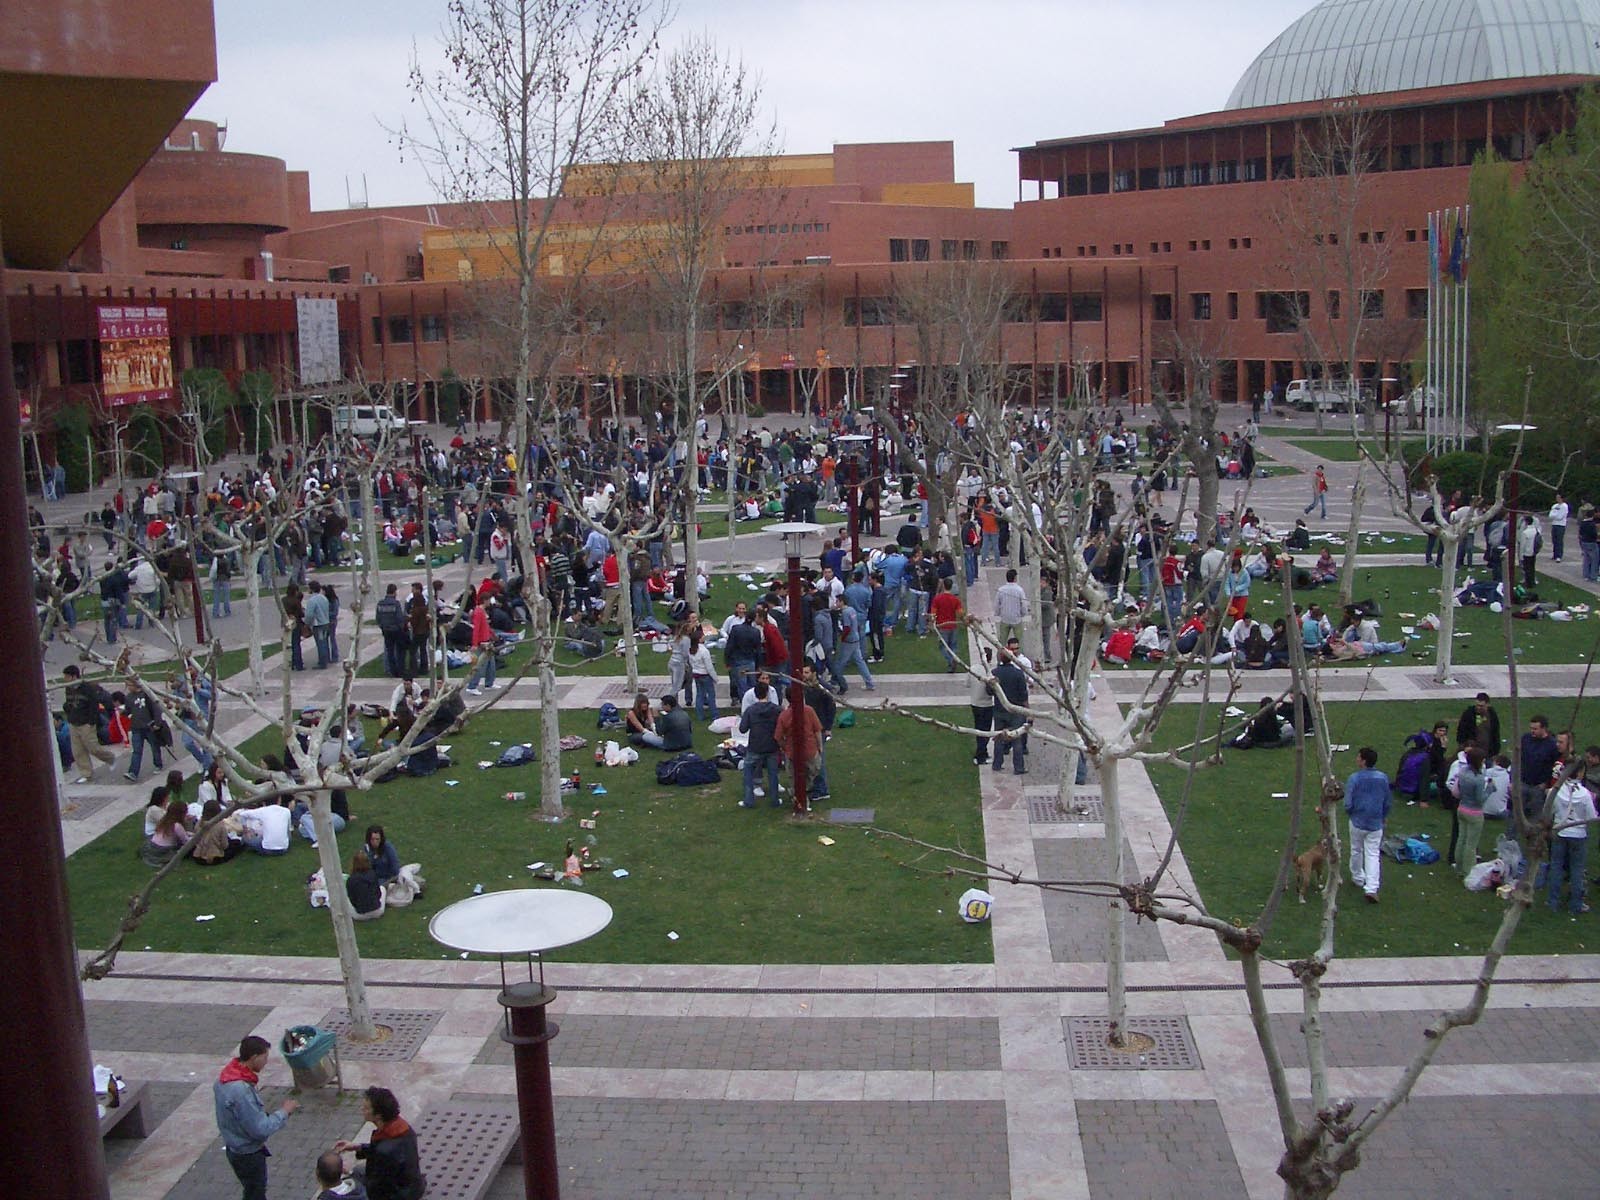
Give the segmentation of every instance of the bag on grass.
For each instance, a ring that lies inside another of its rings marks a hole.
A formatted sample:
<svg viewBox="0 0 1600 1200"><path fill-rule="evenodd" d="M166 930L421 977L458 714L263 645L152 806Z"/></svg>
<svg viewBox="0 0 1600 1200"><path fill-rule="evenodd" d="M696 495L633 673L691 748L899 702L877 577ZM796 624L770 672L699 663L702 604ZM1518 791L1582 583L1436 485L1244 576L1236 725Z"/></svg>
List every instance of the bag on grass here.
<svg viewBox="0 0 1600 1200"><path fill-rule="evenodd" d="M657 783L689 787L720 783L720 773L715 763L703 759L695 752L687 751L656 764Z"/></svg>
<svg viewBox="0 0 1600 1200"><path fill-rule="evenodd" d="M390 907L401 907L410 905L424 890L425 880L420 874L420 863L411 863L401 867L397 876L385 885L385 904Z"/></svg>
<svg viewBox="0 0 1600 1200"><path fill-rule="evenodd" d="M1464 885L1467 890L1474 891L1490 890L1499 886L1505 878L1505 865L1500 859L1494 859L1486 862L1476 864L1465 876Z"/></svg>
<svg viewBox="0 0 1600 1200"><path fill-rule="evenodd" d="M515 767L527 765L537 761L537 754L533 748L519 743L503 749L494 765L498 767Z"/></svg>
<svg viewBox="0 0 1600 1200"><path fill-rule="evenodd" d="M1503 835L1498 840L1496 846L1496 857L1504 864L1504 875L1507 880L1523 874L1525 861L1519 844L1514 838Z"/></svg>
<svg viewBox="0 0 1600 1200"><path fill-rule="evenodd" d="M847 709L839 713L835 723L835 728L853 728L856 724L856 716L854 710Z"/></svg>
<svg viewBox="0 0 1600 1200"><path fill-rule="evenodd" d="M1405 839L1405 844L1409 862L1419 865L1428 865L1439 861L1441 856L1437 850L1429 843L1418 838L1413 837Z"/></svg>
<svg viewBox="0 0 1600 1200"><path fill-rule="evenodd" d="M1399 863L1405 863L1410 861L1407 839L1394 835L1383 837L1380 849L1383 856Z"/></svg>
<svg viewBox="0 0 1600 1200"><path fill-rule="evenodd" d="M306 882L307 894L309 903L312 908L327 908L329 904L329 896L323 871L319 868L308 877Z"/></svg>
<svg viewBox="0 0 1600 1200"><path fill-rule="evenodd" d="M597 727L601 729L619 729L623 727L623 722L620 712L615 704L607 702L600 705L598 717Z"/></svg>

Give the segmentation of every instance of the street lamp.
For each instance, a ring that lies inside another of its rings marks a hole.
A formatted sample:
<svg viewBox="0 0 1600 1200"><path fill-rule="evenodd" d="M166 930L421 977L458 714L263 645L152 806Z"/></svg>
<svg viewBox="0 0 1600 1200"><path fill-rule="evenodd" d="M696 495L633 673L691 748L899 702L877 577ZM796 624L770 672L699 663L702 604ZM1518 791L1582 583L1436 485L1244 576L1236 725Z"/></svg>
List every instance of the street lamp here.
<svg viewBox="0 0 1600 1200"><path fill-rule="evenodd" d="M1398 377L1383 377L1380 381L1382 388L1385 422L1385 435L1384 446L1386 458L1391 452L1391 434L1393 395L1393 386L1399 383Z"/></svg>
<svg viewBox="0 0 1600 1200"><path fill-rule="evenodd" d="M862 563L860 543L860 506L861 466L857 451L860 445L872 441L871 437L863 434L841 435L837 440L847 457L844 462L850 535L852 547L852 565Z"/></svg>
<svg viewBox="0 0 1600 1200"><path fill-rule="evenodd" d="M1507 529L1509 538L1515 538L1516 520L1520 496L1519 477L1520 445L1517 453L1513 457L1510 464ZM1521 434L1538 431L1536 425L1517 423L1508 423L1495 426L1495 433L1510 433Z"/></svg>
<svg viewBox="0 0 1600 1200"><path fill-rule="evenodd" d="M820 535L823 531L823 525L806 522L782 522L768 527L767 532L779 535L783 540L787 564L787 590L789 614L790 702L793 712L799 713L804 703L804 686L801 678L805 643L804 608L801 590L800 567L804 539L808 536ZM805 765L797 759L791 763L793 777L794 815L805 815L808 811L806 788ZM802 731L796 730L797 738Z"/></svg>
<svg viewBox="0 0 1600 1200"><path fill-rule="evenodd" d="M513 1054L526 1200L560 1200L549 1045L560 1030L545 1012L558 993L544 981L544 953L594 937L611 923L611 905L590 894L558 888L508 890L471 896L437 912L429 922L429 934L437 943L458 951L495 956L499 960L502 987L497 1000L505 1011L501 1039L513 1047ZM509 982L506 975L507 958L526 960L528 976L525 981ZM537 980L532 967L537 958L539 968Z"/></svg>

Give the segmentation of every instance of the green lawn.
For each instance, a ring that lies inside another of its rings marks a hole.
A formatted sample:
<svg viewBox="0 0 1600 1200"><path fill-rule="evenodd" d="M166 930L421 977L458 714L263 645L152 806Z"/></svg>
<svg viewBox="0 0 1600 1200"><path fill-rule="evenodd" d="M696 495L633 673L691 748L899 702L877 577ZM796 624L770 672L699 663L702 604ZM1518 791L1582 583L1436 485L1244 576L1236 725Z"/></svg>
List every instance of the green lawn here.
<svg viewBox="0 0 1600 1200"><path fill-rule="evenodd" d="M1180 844L1208 910L1231 919L1249 921L1259 913L1270 890L1288 823L1288 801L1272 796L1289 790L1293 767L1292 750L1228 751L1225 765L1197 771ZM1336 951L1346 957L1475 954L1485 951L1501 916L1502 904L1492 893L1466 892L1443 860L1449 843L1450 814L1436 805L1426 809L1401 805L1392 812L1387 831L1400 835L1429 834L1442 860L1427 867L1383 861L1380 905L1368 906L1348 879L1348 827L1339 821L1345 858ZM1437 720L1448 720L1453 730L1464 704L1456 699L1425 703L1329 703L1332 742L1352 747L1335 755L1335 772L1341 780L1357 768L1355 751L1368 744L1379 750L1379 767L1393 775L1404 736ZM1511 953L1592 953L1600 949L1600 914L1573 919L1549 913L1541 897L1520 925ZM1317 937L1317 893L1301 906L1290 892L1270 933L1265 951L1274 958L1310 953ZM1159 746L1178 747L1193 740L1198 705L1172 708L1156 737ZM1152 765L1148 768L1169 816L1176 817L1185 771L1174 766ZM1523 700L1522 715L1545 712L1557 728L1572 721L1574 700ZM1600 701L1589 701L1577 723L1580 746L1591 739L1600 714ZM1502 824L1487 821L1479 853L1490 857ZM1314 839L1315 815L1308 804L1297 849L1305 849ZM1502 722L1509 729L1509 705L1497 700ZM1215 736L1215 709L1204 722Z"/></svg>
<svg viewBox="0 0 1600 1200"><path fill-rule="evenodd" d="M793 822L783 810L738 808L738 778L725 771L721 785L700 790L655 785L653 751L631 768L595 768L593 717L569 713L562 728L588 736L591 746L562 755L564 772L581 769L585 791L557 826L539 821L536 802L506 802L508 790L537 791L537 767L481 771L474 764L499 752L489 741L538 740L538 717L529 713L489 713L450 740L455 766L429 778L391 783L351 797L358 830L381 821L405 861L420 861L429 887L419 903L358 927L362 951L372 957L444 957L425 932L430 915L483 885L486 890L560 885L536 881L526 864L559 861L567 839L591 843L600 868L584 875L585 887L614 906L617 916L606 933L557 957L590 961L657 963L894 963L991 961L989 929L959 921L955 901L967 884L896 865L907 857L900 848L875 841L859 828ZM332 955L334 948L326 916L305 904L304 880L317 866L314 852L300 840L280 859L247 855L214 869L182 864L160 890L130 948L182 952ZM887 714L860 714L856 728L838 731L827 750L834 805L873 805L879 823L907 834L981 853L983 843L976 774L968 742ZM128 897L150 874L136 856L142 817L137 797L130 794L128 819L70 858L68 868L79 945L89 950L110 938ZM699 730L695 747L705 756L714 751L714 737ZM274 740L270 732L248 744L251 753L266 751ZM592 835L577 826L595 810L600 814ZM341 837L343 854L353 853L359 832ZM605 797L588 794L597 781L609 790Z"/></svg>
<svg viewBox="0 0 1600 1200"><path fill-rule="evenodd" d="M1352 463L1362 459L1361 443L1350 436L1347 429L1342 435L1327 437L1297 437L1288 439L1288 444L1316 456L1328 462ZM1383 457L1383 436L1381 428L1375 435L1363 435L1362 439L1366 444L1370 453L1381 461ZM1403 445L1421 441L1414 437L1401 438L1397 432L1391 435L1390 452L1393 457L1399 458Z"/></svg>
<svg viewBox="0 0 1600 1200"><path fill-rule="evenodd" d="M232 649L224 649L218 658L217 677L223 680L249 669L249 651L247 647ZM156 661L141 661L138 665L140 673L147 681L159 682L168 674L178 669L180 660L176 658L166 658ZM120 689L125 681L124 677L108 672L103 673L87 672L86 678L97 680L113 691ZM280 643L275 641L262 646L263 659L269 657L279 651ZM57 672L51 676L49 681L53 686L63 682L63 677ZM207 656L202 652L196 656L203 667ZM105 652L116 648L102 645L100 651ZM312 646L308 638L307 647Z"/></svg>
<svg viewBox="0 0 1600 1200"><path fill-rule="evenodd" d="M1442 574L1436 568L1414 567L1357 568L1353 598L1376 601L1383 613L1378 626L1384 640L1400 640L1403 626L1412 628L1407 655L1339 662L1322 662L1322 667L1341 669L1433 663L1437 652L1437 633L1422 630L1416 623L1424 615L1441 611L1437 588ZM1593 618L1565 623L1543 620L1514 622L1514 634L1519 664L1583 663L1593 653L1600 636L1600 624ZM1485 607L1455 608L1455 646L1452 662L1462 667L1505 662L1502 618ZM1540 577L1538 591L1541 600L1565 604L1596 603L1593 594L1547 577ZM1282 614L1281 593L1277 586L1258 581L1252 594L1251 615L1267 622ZM1337 589L1330 586L1297 593L1297 604L1337 605ZM1458 577L1460 583L1470 572L1462 571ZM1337 623L1338 611L1328 613Z"/></svg>
<svg viewBox="0 0 1600 1200"><path fill-rule="evenodd" d="M713 491L710 497L701 499L697 504L696 513L702 539L725 537L728 531L726 493L721 491ZM837 512L819 504L816 516L818 523L831 526L847 524L848 518L847 513ZM780 521L781 516L737 523L737 533L741 535L752 532L757 532ZM830 531L828 536L832 536L834 531Z"/></svg>

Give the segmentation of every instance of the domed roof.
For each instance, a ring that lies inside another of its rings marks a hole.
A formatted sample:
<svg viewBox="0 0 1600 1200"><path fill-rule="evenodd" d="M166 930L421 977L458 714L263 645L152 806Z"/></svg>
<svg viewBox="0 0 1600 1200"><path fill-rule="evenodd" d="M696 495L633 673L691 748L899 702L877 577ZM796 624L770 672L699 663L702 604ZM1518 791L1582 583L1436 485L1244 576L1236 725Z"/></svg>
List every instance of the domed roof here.
<svg viewBox="0 0 1600 1200"><path fill-rule="evenodd" d="M1600 75L1600 0L1324 0L1292 24L1259 55L1232 90L1226 108L1239 109L1310 101L1357 92L1372 94L1490 80L1555 75Z"/></svg>

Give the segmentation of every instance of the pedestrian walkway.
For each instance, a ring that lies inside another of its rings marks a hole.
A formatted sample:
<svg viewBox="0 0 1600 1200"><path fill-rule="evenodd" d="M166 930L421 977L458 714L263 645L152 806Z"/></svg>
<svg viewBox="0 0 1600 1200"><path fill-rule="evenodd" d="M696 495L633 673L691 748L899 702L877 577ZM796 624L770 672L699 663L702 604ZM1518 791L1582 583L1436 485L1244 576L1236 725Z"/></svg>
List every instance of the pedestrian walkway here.
<svg viewBox="0 0 1600 1200"><path fill-rule="evenodd" d="M1129 1023L1157 1040L1143 1061L1103 1054L1095 1023L1105 1016L1105 904L1023 886L994 885L993 964L692 967L551 963L559 1035L552 1046L563 1187L566 1197L1016 1197L1040 1200L1277 1197L1280 1138L1237 968L1206 932L1127 920ZM1340 1196L1563 1195L1600 1165L1600 1145L1586 1133L1600 1115L1600 955L1508 958L1482 1027L1454 1033L1413 1100L1385 1126ZM155 1085L152 1135L111 1159L117 1200L199 1199L233 1194L215 1138L209 1083L241 1035L333 1020L345 1001L332 958L177 955L129 950L116 976L85 986L95 1056ZM451 1098L510 1104L515 1089L500 1031L498 966L455 958L367 961L369 993L397 1038L374 1047L345 1046L346 1085L392 1087L412 1114ZM1437 1009L1463 1000L1479 965L1474 958L1337 960L1324 983L1329 1055L1338 1094L1369 1097L1390 1083ZM1105 878L1108 858L1099 784L1071 787L1066 811L1057 806L1061 755L1036 744L1026 776L975 769L988 858L1028 877ZM294 1118L272 1157L273 1199L306 1196L313 1150L360 1129L353 1103L325 1093ZM1430 687L1426 666L1322 673L1329 703L1467 695L1502 683L1503 668L1471 667L1446 688ZM1151 873L1171 834L1163 808L1142 766L1124 762L1118 780L1129 878ZM1296 1089L1308 1082L1296 1032L1300 996L1285 968L1267 964L1269 999ZM883 675L876 701L965 706L965 681L943 675ZM1092 719L1113 722L1139 676L1115 671L1098 678ZM1519 672L1529 692L1562 696L1577 689L1581 667L1528 667ZM624 680L591 677L562 682L560 707L592 709ZM128 809L112 804L62 823L71 844L84 845ZM1539 1154L1506 1154L1504 1139L1481 1135L1510 1121L1541 1130ZM295 676L296 704L332 693L334 672ZM520 1167L510 1165L490 1195L521 1196ZM501 707L535 708L532 680L500 699ZM1181 849L1171 865L1173 887L1195 894ZM974 613L988 613L993 571L970 594ZM390 681L357 680L358 699L386 698ZM290 1075L275 1055L264 1082L282 1089ZM248 716L229 731L245 738L264 722ZM69 802L94 800L95 789L68 789Z"/></svg>

